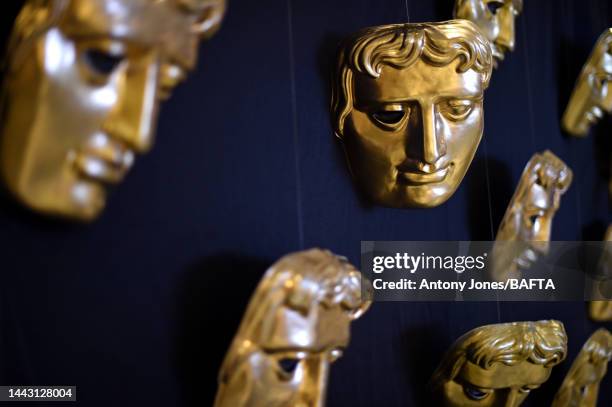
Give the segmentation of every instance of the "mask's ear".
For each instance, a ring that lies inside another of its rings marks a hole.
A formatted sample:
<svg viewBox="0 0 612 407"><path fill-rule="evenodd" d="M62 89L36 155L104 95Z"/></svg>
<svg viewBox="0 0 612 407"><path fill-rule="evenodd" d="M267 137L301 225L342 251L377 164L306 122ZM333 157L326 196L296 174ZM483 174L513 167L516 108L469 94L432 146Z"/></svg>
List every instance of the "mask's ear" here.
<svg viewBox="0 0 612 407"><path fill-rule="evenodd" d="M187 0L185 1L197 4L196 13L199 16L193 26L193 30L204 40L213 36L217 31L219 29L226 11L226 0Z"/></svg>

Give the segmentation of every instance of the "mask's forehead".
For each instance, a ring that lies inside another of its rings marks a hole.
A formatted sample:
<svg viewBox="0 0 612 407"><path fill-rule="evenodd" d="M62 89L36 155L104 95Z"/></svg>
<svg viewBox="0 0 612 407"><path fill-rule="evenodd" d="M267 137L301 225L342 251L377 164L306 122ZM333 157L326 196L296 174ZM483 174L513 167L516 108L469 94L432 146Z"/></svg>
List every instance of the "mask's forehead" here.
<svg viewBox="0 0 612 407"><path fill-rule="evenodd" d="M194 14L188 14L183 7L179 6L176 1L166 0L71 0L60 24L63 30L69 35L83 37L110 37L124 40L148 47L158 47L164 57L188 68L194 64L198 36L192 29L195 19Z"/></svg>
<svg viewBox="0 0 612 407"><path fill-rule="evenodd" d="M337 348L344 348L348 345L350 324L351 321L346 312L337 305L330 308L325 308L316 304L306 315L287 307L281 307L275 310L270 330L258 339L262 348L269 350L301 349L301 350L318 352L331 350Z"/></svg>

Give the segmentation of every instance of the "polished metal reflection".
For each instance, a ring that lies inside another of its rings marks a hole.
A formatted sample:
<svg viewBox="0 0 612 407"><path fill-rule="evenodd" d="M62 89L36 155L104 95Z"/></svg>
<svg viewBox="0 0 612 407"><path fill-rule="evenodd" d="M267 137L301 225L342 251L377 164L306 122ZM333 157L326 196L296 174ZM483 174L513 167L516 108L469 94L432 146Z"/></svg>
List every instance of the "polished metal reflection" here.
<svg viewBox="0 0 612 407"><path fill-rule="evenodd" d="M349 344L351 322L360 317L370 306L371 286L351 264L327 251L314 249L285 256L270 268L263 278L252 297L241 324L222 365L215 407L320 407L324 405L329 371L332 363L340 357ZM362 298L362 283L365 294Z"/></svg>
<svg viewBox="0 0 612 407"><path fill-rule="evenodd" d="M562 119L562 125L565 131L576 137L583 137L587 135L592 125L596 123L607 113L612 113L612 28L608 28L599 38L589 58L584 66L576 83L572 94Z"/></svg>
<svg viewBox="0 0 612 407"><path fill-rule="evenodd" d="M596 407L598 398L600 385L607 372L608 364L612 359L612 334L606 329L602 328L595 332L587 341L573 363L553 401L552 407Z"/></svg>
<svg viewBox="0 0 612 407"><path fill-rule="evenodd" d="M559 208L562 195L567 191L571 184L573 176L571 169L553 153L547 150L541 154L537 153L530 159L523 172L516 190L511 200L497 232L496 240L492 253L492 261L490 269L491 277L496 280L500 281L519 276L521 270L527 270L537 261L540 256L548 254L552 226L555 214Z"/></svg>
<svg viewBox="0 0 612 407"><path fill-rule="evenodd" d="M598 269L594 284L595 284L596 294L602 298L612 298L612 244L607 244L598 265ZM589 306L589 315L592 320L600 322L612 322L612 301L599 300L601 301L592 301ZM612 225L610 225L607 230L606 235L604 240L608 242L612 242Z"/></svg>
<svg viewBox="0 0 612 407"><path fill-rule="evenodd" d="M470 20L475 23L490 41L493 53L495 68L505 57L505 53L515 50L515 20L522 11L523 7L523 0L456 0L455 5L454 14L455 18Z"/></svg>
<svg viewBox="0 0 612 407"><path fill-rule="evenodd" d="M218 28L225 10L225 0L28 0L17 18L9 45L7 67L3 91L4 106L0 134L0 172L9 190L25 205L44 214L86 221L96 218L105 206L109 187L122 181L135 160L136 155L148 151L153 144L159 101L168 97L173 89L196 64L198 40L211 36Z"/></svg>
<svg viewBox="0 0 612 407"><path fill-rule="evenodd" d="M384 206L403 208L410 207L435 207L449 199L459 186L470 165L482 137L484 126L483 101L492 70L492 58L489 43L474 24L464 19L437 23L387 25L364 29L347 40L341 48L333 93L332 112L336 136L342 141L353 178L371 202Z"/></svg>
<svg viewBox="0 0 612 407"><path fill-rule="evenodd" d="M567 336L562 322L550 320L549 321L505 323L480 327L467 333L457 340L446 355L432 377L432 385L437 398L437 404L445 407L496 406L514 407L521 405L528 395L547 381L553 368L565 359L567 354Z"/></svg>

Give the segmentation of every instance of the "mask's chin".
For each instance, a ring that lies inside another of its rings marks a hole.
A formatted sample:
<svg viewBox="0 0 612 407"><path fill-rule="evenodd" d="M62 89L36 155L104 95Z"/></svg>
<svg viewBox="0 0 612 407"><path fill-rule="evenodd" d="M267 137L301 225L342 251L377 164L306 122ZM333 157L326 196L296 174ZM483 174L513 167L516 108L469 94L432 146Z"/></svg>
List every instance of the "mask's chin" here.
<svg viewBox="0 0 612 407"><path fill-rule="evenodd" d="M501 47L496 44L492 44L491 49L492 49L493 63L494 68L497 68L505 58L505 50Z"/></svg>
<svg viewBox="0 0 612 407"><path fill-rule="evenodd" d="M66 212L60 215L64 217L78 221L91 221L98 217L104 209L106 205L107 193L106 187L99 183L87 180L79 180L72 186L71 191L72 205L70 208L66 208Z"/></svg>

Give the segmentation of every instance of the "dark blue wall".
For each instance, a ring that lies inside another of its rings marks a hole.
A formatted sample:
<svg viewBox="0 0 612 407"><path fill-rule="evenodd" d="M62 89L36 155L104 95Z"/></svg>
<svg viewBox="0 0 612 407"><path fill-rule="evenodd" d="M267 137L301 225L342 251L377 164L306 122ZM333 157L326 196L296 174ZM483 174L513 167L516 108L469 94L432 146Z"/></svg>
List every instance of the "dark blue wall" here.
<svg viewBox="0 0 612 407"><path fill-rule="evenodd" d="M555 219L553 240L600 240L610 219L606 188L612 119L606 118L587 140L568 139L559 129L559 119L579 70L599 34L612 23L612 4L607 0L527 0L517 27L517 49L495 73L486 97L486 131L479 152L461 188L447 204L430 210L394 210L368 206L357 196L329 124L329 79L338 40L364 26L407 21L404 0L232 0L223 29L212 41L203 45L199 68L164 107L154 152L140 159L125 183L116 190L102 219L88 227L45 221L23 211L3 197L0 206L0 384L77 384L80 404L90 406L207 406L214 396L218 367L254 286L268 265L287 252L319 245L345 255L358 265L360 240L491 240L526 161L537 151L550 149L571 165L576 178ZM425 384L443 352L457 336L478 325L507 321L558 318L567 325L572 359L597 325L588 321L584 303L533 304L495 304L377 303L354 327L351 347L331 372L328 406L425 406ZM408 1L411 22L450 19L453 4L451 0ZM548 406L570 363L557 368L549 382L531 396L526 406ZM6 33L19 3L2 6L2 29ZM612 405L611 378L602 387L602 405ZM492 174L487 185L485 168Z"/></svg>

